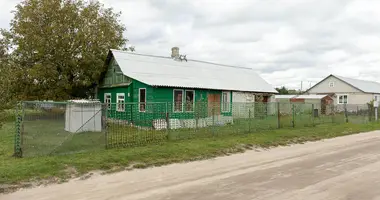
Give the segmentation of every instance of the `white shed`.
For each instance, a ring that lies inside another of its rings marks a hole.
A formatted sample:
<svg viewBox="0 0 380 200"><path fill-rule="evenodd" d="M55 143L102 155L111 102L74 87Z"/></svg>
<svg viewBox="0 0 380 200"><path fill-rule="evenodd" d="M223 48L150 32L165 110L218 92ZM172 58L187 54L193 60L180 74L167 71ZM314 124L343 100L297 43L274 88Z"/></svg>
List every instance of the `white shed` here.
<svg viewBox="0 0 380 200"><path fill-rule="evenodd" d="M251 92L233 92L232 96L232 100L233 104L232 111L233 117L238 118L248 118L250 114L252 118L254 115L255 98L255 94ZM250 113L249 115L249 112L252 112Z"/></svg>
<svg viewBox="0 0 380 200"><path fill-rule="evenodd" d="M65 131L74 133L85 132L102 132L102 106L100 101L81 100L69 100L66 107L65 120Z"/></svg>

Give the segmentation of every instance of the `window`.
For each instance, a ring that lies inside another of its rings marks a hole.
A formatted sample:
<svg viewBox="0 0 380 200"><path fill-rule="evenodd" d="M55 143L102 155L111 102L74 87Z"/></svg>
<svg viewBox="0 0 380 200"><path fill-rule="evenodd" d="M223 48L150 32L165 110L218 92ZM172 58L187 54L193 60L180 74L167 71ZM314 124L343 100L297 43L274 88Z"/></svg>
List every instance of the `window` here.
<svg viewBox="0 0 380 200"><path fill-rule="evenodd" d="M230 92L223 92L222 95L222 112L230 112Z"/></svg>
<svg viewBox="0 0 380 200"><path fill-rule="evenodd" d="M338 95L338 104L347 104L348 102L348 95Z"/></svg>
<svg viewBox="0 0 380 200"><path fill-rule="evenodd" d="M193 112L194 110L194 91L192 90L186 90L185 95L186 95L185 99L186 97L186 101L185 110L187 112Z"/></svg>
<svg viewBox="0 0 380 200"><path fill-rule="evenodd" d="M183 110L183 90L175 90L173 91L174 97L173 96L174 100L174 111L177 112L182 112Z"/></svg>
<svg viewBox="0 0 380 200"><path fill-rule="evenodd" d="M125 110L125 94L123 93L117 93L117 111L120 112L124 112Z"/></svg>
<svg viewBox="0 0 380 200"><path fill-rule="evenodd" d="M329 82L329 87L331 88L335 86L335 83L333 82Z"/></svg>
<svg viewBox="0 0 380 200"><path fill-rule="evenodd" d="M146 89L144 88L140 88L139 91L139 111L141 112L145 112L146 110Z"/></svg>
<svg viewBox="0 0 380 200"><path fill-rule="evenodd" d="M104 96L104 102L106 103L108 110L111 110L111 94L109 93L105 93Z"/></svg>

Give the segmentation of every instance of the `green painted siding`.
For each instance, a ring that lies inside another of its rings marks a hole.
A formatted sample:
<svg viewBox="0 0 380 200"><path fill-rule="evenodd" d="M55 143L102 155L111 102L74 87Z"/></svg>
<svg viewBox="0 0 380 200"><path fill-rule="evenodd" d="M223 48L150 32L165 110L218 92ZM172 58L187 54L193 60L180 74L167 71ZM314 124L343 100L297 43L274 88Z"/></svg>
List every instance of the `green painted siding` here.
<svg viewBox="0 0 380 200"><path fill-rule="evenodd" d="M134 104L132 107L134 115L133 121L135 125L142 126L146 126L150 127L153 126L152 121L155 119L165 119L165 116L164 111L165 113L164 107L160 106L161 105L154 104L153 93L153 87L140 82L136 80L133 80L133 97L132 102L133 100ZM140 113L139 96L140 89L146 89L146 100L145 111L141 112Z"/></svg>
<svg viewBox="0 0 380 200"><path fill-rule="evenodd" d="M133 97L132 89L131 85L129 86L120 87L108 88L99 88L98 93L98 98L101 102L105 103L105 94L107 93L111 94L111 110L108 110L108 116L111 118L115 118L123 120L128 120L128 121L132 120L132 115L131 113L127 113L129 107L128 103L132 103L132 95ZM124 93L125 97L125 103L126 103L124 112L117 111L117 94L119 93ZM129 98L128 96L129 93Z"/></svg>
<svg viewBox="0 0 380 200"><path fill-rule="evenodd" d="M225 116L232 116L232 103L230 105L230 112L222 112L222 91L216 90L190 89L185 89L177 88L183 91L183 103L185 103L185 98L186 90L191 90L195 92L194 101L195 99L194 111L186 111L184 106L182 112L174 112L174 93L173 95L174 88L164 87L153 87L136 80L128 78L122 74L120 69L115 60L112 58L104 80L98 89L98 98L101 102L105 102L104 98L106 93L111 93L111 110L108 111L108 116L115 119L126 120L140 126L152 126L152 121L155 119L166 119L166 115L168 112L170 118L183 119L205 118L209 116L210 108L208 108L208 94L220 94L220 112L215 112ZM146 89L146 106L144 112L140 112L139 97L139 89L143 88ZM125 111L117 111L117 93L125 93ZM230 102L232 102L232 91L230 92Z"/></svg>
<svg viewBox="0 0 380 200"><path fill-rule="evenodd" d="M116 86L127 85L131 83L132 81L132 79L124 75L123 74L119 66L113 57L110 62L106 73L104 78L101 83L101 87L112 87Z"/></svg>

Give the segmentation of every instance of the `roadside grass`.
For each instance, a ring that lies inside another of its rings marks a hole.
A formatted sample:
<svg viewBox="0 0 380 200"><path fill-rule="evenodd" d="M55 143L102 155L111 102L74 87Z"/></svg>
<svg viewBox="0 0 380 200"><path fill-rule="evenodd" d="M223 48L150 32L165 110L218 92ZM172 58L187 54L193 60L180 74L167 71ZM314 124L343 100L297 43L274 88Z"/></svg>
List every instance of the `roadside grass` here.
<svg viewBox="0 0 380 200"><path fill-rule="evenodd" d="M189 140L164 141L159 144L154 144L142 147L126 148L119 148L107 150L101 149L94 149L92 151L74 154L19 158L12 157L13 152L14 132L14 127L13 123L6 123L0 131L0 184L15 185L22 187L21 183L48 180L55 182L83 175L94 170L101 170L107 172L111 172L123 170L131 168L143 168L151 166L158 166L177 162L181 162L204 159L241 152L256 147L261 147L265 148L296 143L302 143L308 141L312 141L380 129L380 123L360 124L345 123L343 124L323 124L312 127L274 129L265 131L257 131L253 133L220 135L219 137L199 138L194 138Z"/></svg>

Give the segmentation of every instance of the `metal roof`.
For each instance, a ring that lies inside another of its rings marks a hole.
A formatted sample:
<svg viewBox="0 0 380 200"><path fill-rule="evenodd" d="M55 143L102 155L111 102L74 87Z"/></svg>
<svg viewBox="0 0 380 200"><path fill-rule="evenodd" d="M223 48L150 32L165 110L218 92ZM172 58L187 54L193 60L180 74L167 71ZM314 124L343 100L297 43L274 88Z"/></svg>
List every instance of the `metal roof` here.
<svg viewBox="0 0 380 200"><path fill-rule="evenodd" d="M68 100L68 102L73 103L87 104L94 103L100 103L100 101L98 100L93 100L79 99L74 99L72 100Z"/></svg>
<svg viewBox="0 0 380 200"><path fill-rule="evenodd" d="M288 99L296 97L298 95L275 95L275 98L278 99Z"/></svg>
<svg viewBox="0 0 380 200"><path fill-rule="evenodd" d="M329 95L299 95L294 98L299 99L322 99L327 96Z"/></svg>
<svg viewBox="0 0 380 200"><path fill-rule="evenodd" d="M329 95L275 95L275 98L278 99L321 99Z"/></svg>
<svg viewBox="0 0 380 200"><path fill-rule="evenodd" d="M274 93L278 93L273 87L251 69L249 68L237 67L212 63L187 59L189 61L177 61L169 57L165 57L139 54L116 50L111 50L111 51L123 74L134 79L149 85L154 86L173 87L192 88L211 89L255 92Z"/></svg>
<svg viewBox="0 0 380 200"><path fill-rule="evenodd" d="M362 91L366 93L380 93L380 83L373 81L362 80L350 78L340 76L332 75L339 79Z"/></svg>

